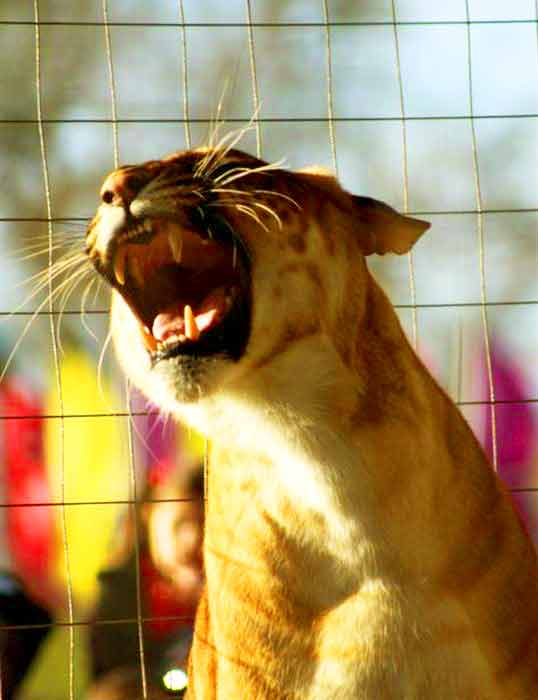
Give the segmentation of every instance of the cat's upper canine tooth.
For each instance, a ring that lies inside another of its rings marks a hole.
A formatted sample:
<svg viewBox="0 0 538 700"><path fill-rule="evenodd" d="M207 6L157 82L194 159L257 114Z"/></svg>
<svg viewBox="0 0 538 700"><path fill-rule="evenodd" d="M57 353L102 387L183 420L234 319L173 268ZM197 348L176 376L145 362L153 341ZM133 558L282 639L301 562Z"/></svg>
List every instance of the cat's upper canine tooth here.
<svg viewBox="0 0 538 700"><path fill-rule="evenodd" d="M120 246L116 253L113 266L115 278L122 287L125 283L125 271L127 255L127 250L126 246Z"/></svg>
<svg viewBox="0 0 538 700"><path fill-rule="evenodd" d="M174 261L179 264L181 262L182 256L183 241L181 235L175 234L172 231L168 236L168 240L173 257Z"/></svg>
<svg viewBox="0 0 538 700"><path fill-rule="evenodd" d="M143 228L146 232L151 233L152 231L152 224L150 220L150 219L145 218L143 222Z"/></svg>

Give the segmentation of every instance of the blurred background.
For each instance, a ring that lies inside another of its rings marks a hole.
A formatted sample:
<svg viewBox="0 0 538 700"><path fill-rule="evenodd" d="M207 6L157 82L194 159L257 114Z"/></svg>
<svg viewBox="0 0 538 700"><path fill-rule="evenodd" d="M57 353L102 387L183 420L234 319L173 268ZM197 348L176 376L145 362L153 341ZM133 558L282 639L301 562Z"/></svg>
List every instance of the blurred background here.
<svg viewBox="0 0 538 700"><path fill-rule="evenodd" d="M459 405L512 492L533 539L538 542L538 168L538 41L536 0L452 0L446 3L410 0L5 0L0 5L0 568L0 601L11 614L0 612L0 650L17 648L24 679L12 679L4 667L2 697L7 700L17 684L19 700L98 698L144 695L160 697L166 672L182 665L199 586L199 535L203 522L201 467L205 448L201 438L160 421L141 397L129 398L107 342L108 294L91 276L74 275L75 289L60 275L51 282L57 290L49 301L49 237L52 259L81 251L84 229L96 206L101 179L116 163L135 163L206 142L221 99L222 133L246 125L254 113L258 116L239 146L292 168L315 164L334 170L346 188L433 222L409 259L389 256L372 262L375 274L388 292L412 341L435 376ZM93 677L107 672L98 659L107 648L124 649L110 686L87 691ZM171 649L169 667L157 668L157 659L165 658ZM64 273L76 272L66 256ZM181 561L183 577L173 577ZM145 649L144 674L139 661Z"/></svg>

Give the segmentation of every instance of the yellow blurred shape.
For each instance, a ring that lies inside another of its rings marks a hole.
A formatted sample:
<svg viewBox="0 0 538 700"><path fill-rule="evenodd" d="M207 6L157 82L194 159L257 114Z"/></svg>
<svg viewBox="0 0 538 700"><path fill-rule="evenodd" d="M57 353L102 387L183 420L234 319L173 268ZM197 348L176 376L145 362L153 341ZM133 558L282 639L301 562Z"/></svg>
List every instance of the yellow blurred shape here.
<svg viewBox="0 0 538 700"><path fill-rule="evenodd" d="M96 592L96 574L106 560L118 519L125 506L117 503L129 499L130 469L127 418L110 415L124 408L121 396L104 380L99 388L95 362L81 349L68 348L61 362L61 402L55 374L52 373L45 411L50 415L64 415L46 421L46 439L47 459L53 502L72 503L64 508L67 537L67 549L64 536L61 509L57 509L58 548L57 571L61 582L67 581L66 552L69 565L71 584L74 597L84 608L92 600Z"/></svg>

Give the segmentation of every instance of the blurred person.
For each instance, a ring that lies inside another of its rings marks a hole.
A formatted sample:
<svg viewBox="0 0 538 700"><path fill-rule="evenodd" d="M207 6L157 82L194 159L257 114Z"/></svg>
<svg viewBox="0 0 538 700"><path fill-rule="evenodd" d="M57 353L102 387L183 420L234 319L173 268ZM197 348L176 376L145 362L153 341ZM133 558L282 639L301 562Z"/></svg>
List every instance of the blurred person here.
<svg viewBox="0 0 538 700"><path fill-rule="evenodd" d="M155 498L162 502L147 505L145 515L149 553L152 561L161 574L174 584L177 595L181 597L184 606L191 612L195 611L203 586L203 565L202 550L204 510L203 505L203 473L200 466L186 473L183 483L178 488L166 483L154 490Z"/></svg>
<svg viewBox="0 0 538 700"><path fill-rule="evenodd" d="M142 617L144 660L149 698L180 697L185 687L187 659L191 643L195 611L203 586L202 551L203 527L203 478L200 465L185 468L179 473L161 460L150 470L147 489L136 523L131 513L124 523L126 544L118 562L100 573L100 594L91 635L91 663L94 682L85 700L110 700L127 697L133 700L142 695L142 688L138 618L137 577L140 576L140 605ZM135 540L138 536L139 567L137 571Z"/></svg>

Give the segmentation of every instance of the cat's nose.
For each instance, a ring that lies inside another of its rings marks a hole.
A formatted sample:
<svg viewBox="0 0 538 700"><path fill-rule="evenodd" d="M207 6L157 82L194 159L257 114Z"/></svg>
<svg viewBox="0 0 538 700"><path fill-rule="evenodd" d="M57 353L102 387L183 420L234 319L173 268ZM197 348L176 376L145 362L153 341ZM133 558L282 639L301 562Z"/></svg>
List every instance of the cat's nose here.
<svg viewBox="0 0 538 700"><path fill-rule="evenodd" d="M127 210L130 204L136 197L143 186L143 180L131 171L123 169L118 169L110 174L106 179L101 190L101 199L106 204L114 206L120 206Z"/></svg>

